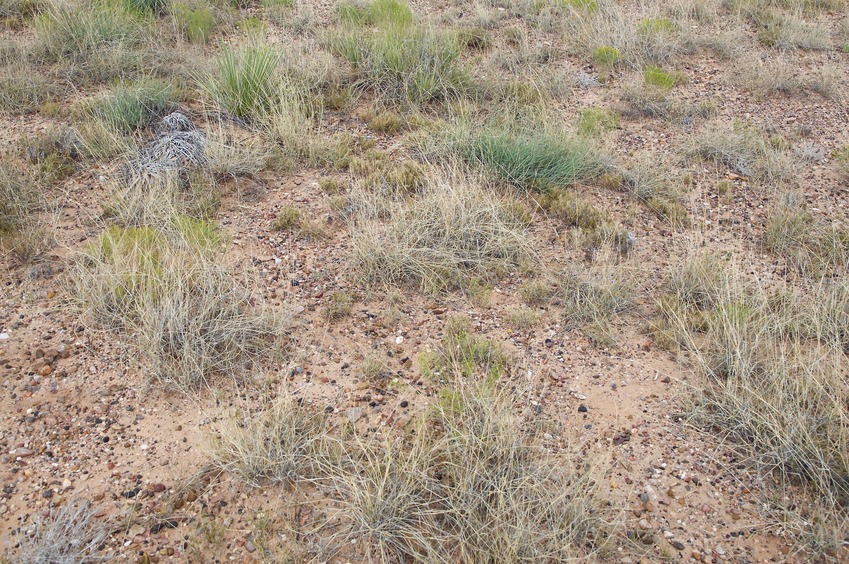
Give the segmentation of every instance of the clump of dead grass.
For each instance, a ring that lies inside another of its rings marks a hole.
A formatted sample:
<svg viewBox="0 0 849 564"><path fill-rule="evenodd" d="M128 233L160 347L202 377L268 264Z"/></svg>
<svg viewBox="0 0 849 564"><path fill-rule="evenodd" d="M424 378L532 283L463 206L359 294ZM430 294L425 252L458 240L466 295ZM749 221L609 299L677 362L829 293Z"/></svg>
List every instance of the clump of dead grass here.
<svg viewBox="0 0 849 564"><path fill-rule="evenodd" d="M788 185L793 183L796 176L796 165L790 157L772 146L765 137L752 126L738 123L729 127L716 124L709 125L702 131L692 137L687 151L690 156L712 161L727 168L736 174L750 178L761 183L777 185Z"/></svg>
<svg viewBox="0 0 849 564"><path fill-rule="evenodd" d="M820 527L827 531L819 550L833 551L838 547L847 518L849 499L849 420L845 406L849 398L845 377L845 317L847 294L844 282L819 281L810 283L804 292L781 288L767 289L745 278L738 269L713 257L690 259L672 276L669 293L659 302L660 313L667 330L702 378L695 387L692 421L716 431L739 446L744 458L764 475L780 478L783 484L802 486L814 496L806 501ZM811 521L797 524L812 533Z"/></svg>
<svg viewBox="0 0 849 564"><path fill-rule="evenodd" d="M362 190L353 206L359 213L353 220L353 261L367 282L383 284L413 283L429 291L438 291L462 285L466 278L496 276L532 257L526 233L525 215L515 203L500 195L481 178L467 177L458 170L435 170L428 177L419 195L389 203Z"/></svg>
<svg viewBox="0 0 849 564"><path fill-rule="evenodd" d="M368 5L355 7L351 4L342 5L339 13L343 26L329 39L333 50L348 61L359 75L360 84L376 93L380 98L388 102L404 102L415 104L452 99L464 92L468 86L468 73L461 60L462 48L457 35L415 23L412 13L405 2L394 0L388 1L376 0ZM363 33L362 25L375 26L372 32Z"/></svg>
<svg viewBox="0 0 849 564"><path fill-rule="evenodd" d="M837 225L830 225L817 220L800 194L790 191L779 196L767 221L765 239L767 248L779 255L785 257L800 273L817 278L828 275L845 273L849 267L849 232Z"/></svg>
<svg viewBox="0 0 849 564"><path fill-rule="evenodd" d="M458 556L467 561L554 561L587 556L579 544L600 540L601 522L593 512L595 490L589 469L579 469L544 452L533 437L522 431L503 394L491 385L478 384L446 395L430 419L438 432L428 432L424 426L414 438L367 445L352 459L353 471L333 475L333 483L340 493L340 515L351 523L345 537L367 538L370 558L397 560L409 557L440 561Z"/></svg>
<svg viewBox="0 0 849 564"><path fill-rule="evenodd" d="M92 508L88 502L69 501L61 507L50 512L50 516L38 518L29 530L23 531L14 561L23 563L28 562L62 563L67 562L88 563L102 561L97 553L109 532L106 526L94 517Z"/></svg>
<svg viewBox="0 0 849 564"><path fill-rule="evenodd" d="M184 216L173 216L169 222L158 227L110 227L84 251L73 271L79 305L90 319L109 329L121 328L133 333L150 364L152 375L163 382L183 388L195 388L218 375L239 376L242 367L249 366L273 348L283 329L282 320L264 310L261 299L221 263L222 234L211 224Z"/></svg>
<svg viewBox="0 0 849 564"><path fill-rule="evenodd" d="M221 424L212 438L211 451L214 463L222 470L240 475L251 485L258 486L265 482L279 482L289 485L314 478L320 474L322 464L336 446L329 435L326 414L317 413L287 396L283 396L272 401L252 416L247 413L235 413Z"/></svg>

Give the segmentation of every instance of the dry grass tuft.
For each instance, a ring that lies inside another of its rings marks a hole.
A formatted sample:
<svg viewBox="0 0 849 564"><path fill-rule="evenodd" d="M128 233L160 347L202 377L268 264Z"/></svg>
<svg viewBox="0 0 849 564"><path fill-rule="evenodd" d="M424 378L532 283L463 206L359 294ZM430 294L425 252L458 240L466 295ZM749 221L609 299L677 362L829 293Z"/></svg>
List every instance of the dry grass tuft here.
<svg viewBox="0 0 849 564"><path fill-rule="evenodd" d="M512 201L498 194L481 178L468 178L458 170L434 170L428 177L420 195L388 203L382 198L361 190L353 205L358 214L352 219L353 259L363 277L370 283L388 284L413 283L429 291L439 291L460 286L471 277L485 278L498 275L533 257L526 235L525 212Z"/></svg>
<svg viewBox="0 0 849 564"><path fill-rule="evenodd" d="M446 395L431 417L428 426L420 426L415 438L367 442L358 438L351 460L351 470L331 474L331 481L338 493L339 516L349 523L345 538L365 538L368 559L384 561L411 558L429 561L498 561L521 562L556 561L585 557L601 546L603 525L595 498L596 487L591 467L578 468L556 455L549 455L532 435L522 429L504 394L488 384L474 384Z"/></svg>
<svg viewBox="0 0 849 564"><path fill-rule="evenodd" d="M80 306L90 318L106 328L124 328L134 334L150 365L152 375L163 382L182 388L195 388L218 375L238 376L243 370L272 350L283 331L282 320L266 311L258 297L221 264L222 235L210 223L174 215L170 222L160 227L110 227L88 248L75 266L73 274Z"/></svg>
<svg viewBox="0 0 849 564"><path fill-rule="evenodd" d="M845 273L849 267L849 231L837 225L829 225L817 220L800 194L792 192L781 195L774 205L766 226L765 241L767 248L779 255L787 258L790 264L803 274L817 278L830 275Z"/></svg>
<svg viewBox="0 0 849 564"><path fill-rule="evenodd" d="M287 395L275 400L252 415L243 412L225 420L218 428L211 444L214 463L223 470L241 475L250 485L259 486L264 482L279 482L289 485L306 480L310 480L321 474L321 464L335 446L328 435L326 415L318 413L292 400Z"/></svg>
<svg viewBox="0 0 849 564"><path fill-rule="evenodd" d="M52 511L50 517L40 517L19 541L19 546L15 561L23 563L62 563L69 562L86 563L102 561L96 554L109 533L107 526L96 519L88 502L79 502L71 501Z"/></svg>
<svg viewBox="0 0 849 564"><path fill-rule="evenodd" d="M689 145L688 152L690 156L712 161L729 169L735 173L765 184L782 185L792 184L796 178L796 164L790 157L774 147L757 131L751 126L740 124L730 126L708 125L704 130L693 137Z"/></svg>
<svg viewBox="0 0 849 564"><path fill-rule="evenodd" d="M849 419L845 408L849 395L845 380L845 351L847 292L845 283L815 282L803 292L778 289L768 291L745 279L734 267L710 258L690 261L673 276L669 295L659 302L663 321L703 379L695 391L692 422L714 429L737 444L747 460L765 476L780 478L785 485L803 486L814 496L807 501L828 538L818 549L826 552L835 550L842 538L849 504ZM815 528L810 522L798 524L809 533Z"/></svg>

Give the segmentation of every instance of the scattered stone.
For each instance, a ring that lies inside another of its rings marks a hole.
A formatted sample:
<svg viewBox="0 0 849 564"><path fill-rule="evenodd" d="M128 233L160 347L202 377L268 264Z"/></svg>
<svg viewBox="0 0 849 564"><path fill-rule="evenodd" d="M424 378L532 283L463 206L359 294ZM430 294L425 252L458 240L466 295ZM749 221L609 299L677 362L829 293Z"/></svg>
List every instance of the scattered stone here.
<svg viewBox="0 0 849 564"><path fill-rule="evenodd" d="M588 408L585 405L581 404L578 408L578 412L583 413L584 413L588 412Z"/></svg>
<svg viewBox="0 0 849 564"><path fill-rule="evenodd" d="M674 541L671 541L671 545L677 550L679 551L683 551L685 549L685 545L681 542L676 540L672 540Z"/></svg>

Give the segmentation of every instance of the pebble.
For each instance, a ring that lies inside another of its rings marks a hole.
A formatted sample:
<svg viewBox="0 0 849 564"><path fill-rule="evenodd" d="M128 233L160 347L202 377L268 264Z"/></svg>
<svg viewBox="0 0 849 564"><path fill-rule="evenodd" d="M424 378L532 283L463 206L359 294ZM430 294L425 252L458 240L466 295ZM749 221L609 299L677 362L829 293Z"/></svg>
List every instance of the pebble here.
<svg viewBox="0 0 849 564"><path fill-rule="evenodd" d="M0 341L4 340L8 340L10 338L9 334L4 332L5 333L0 333Z"/></svg>
<svg viewBox="0 0 849 564"><path fill-rule="evenodd" d="M718 544L715 549L715 552L721 556L723 556L727 553L725 548L720 544Z"/></svg>
<svg viewBox="0 0 849 564"><path fill-rule="evenodd" d="M676 550L681 551L685 549L685 545L682 542L678 541L672 541L671 544Z"/></svg>
<svg viewBox="0 0 849 564"><path fill-rule="evenodd" d="M581 404L578 408L578 412L583 413L584 413L588 412L588 408L585 405Z"/></svg>

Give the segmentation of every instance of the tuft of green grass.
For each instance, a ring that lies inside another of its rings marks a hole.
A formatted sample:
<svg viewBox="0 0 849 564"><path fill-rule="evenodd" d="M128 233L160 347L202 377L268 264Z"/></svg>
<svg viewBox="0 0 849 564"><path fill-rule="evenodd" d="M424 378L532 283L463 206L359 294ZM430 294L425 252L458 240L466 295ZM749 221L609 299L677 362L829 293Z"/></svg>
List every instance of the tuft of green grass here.
<svg viewBox="0 0 849 564"><path fill-rule="evenodd" d="M178 28L185 37L192 43L207 43L216 25L216 19L214 14L209 6L200 6L196 7L184 2L171 2L170 9Z"/></svg>
<svg viewBox="0 0 849 564"><path fill-rule="evenodd" d="M221 107L236 117L250 119L260 118L270 112L279 98L279 88L274 79L280 62L279 54L273 46L262 44L247 44L237 48L231 45L224 45L216 61L216 71L206 76L201 82L204 89Z"/></svg>
<svg viewBox="0 0 849 564"><path fill-rule="evenodd" d="M657 88L665 91L669 91L677 84L681 83L681 78L674 74L668 73L655 66L646 66L643 70L643 81L647 86Z"/></svg>
<svg viewBox="0 0 849 564"><path fill-rule="evenodd" d="M602 108L590 108L578 111L577 126L578 130L582 135L591 136L599 134L603 132L620 128L620 119L618 114L614 111Z"/></svg>
<svg viewBox="0 0 849 564"><path fill-rule="evenodd" d="M620 51L614 47L608 46L598 46L593 52L593 63L597 66L607 69L612 69L622 61L622 57Z"/></svg>
<svg viewBox="0 0 849 564"><path fill-rule="evenodd" d="M604 165L601 159L587 142L561 134L526 132L516 133L496 127L481 127L459 143L458 151L467 161L480 165L505 181L521 188L543 191L571 185L594 177L601 173Z"/></svg>
<svg viewBox="0 0 849 564"><path fill-rule="evenodd" d="M175 108L175 92L170 84L152 80L147 80L134 83L126 83L116 86L108 92L83 103L82 108L83 115L99 124L103 128L122 134L128 134L148 126L159 116Z"/></svg>

